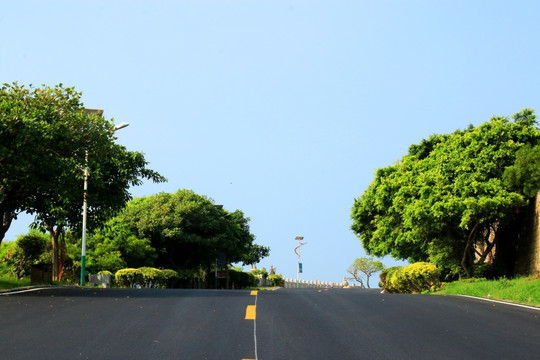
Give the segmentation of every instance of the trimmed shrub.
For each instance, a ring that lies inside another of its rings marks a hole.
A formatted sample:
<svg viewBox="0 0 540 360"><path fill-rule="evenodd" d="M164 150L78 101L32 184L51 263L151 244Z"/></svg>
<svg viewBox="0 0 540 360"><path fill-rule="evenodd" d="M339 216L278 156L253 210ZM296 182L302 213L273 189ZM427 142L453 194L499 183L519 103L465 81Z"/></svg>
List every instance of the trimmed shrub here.
<svg viewBox="0 0 540 360"><path fill-rule="evenodd" d="M234 288L239 289L257 286L258 282L258 278L254 274L240 271L233 270L229 270L229 281L232 287L234 283Z"/></svg>
<svg viewBox="0 0 540 360"><path fill-rule="evenodd" d="M176 271L168 269L160 270L163 277L163 282L164 288L177 288L180 279L179 275Z"/></svg>
<svg viewBox="0 0 540 360"><path fill-rule="evenodd" d="M390 279L394 273L399 271L403 267L401 266L394 266L396 267L392 267L382 270L382 271L379 276L380 277L380 281L379 286L380 287L384 289L388 292L393 292L390 286Z"/></svg>
<svg viewBox="0 0 540 360"><path fill-rule="evenodd" d="M155 268L149 267L142 267L138 269L142 272L142 283L138 285L143 288L165 288L165 278L161 270Z"/></svg>
<svg viewBox="0 0 540 360"><path fill-rule="evenodd" d="M268 280L272 282L273 285L276 286L283 287L284 285L284 279L281 275L273 274L268 276Z"/></svg>
<svg viewBox="0 0 540 360"><path fill-rule="evenodd" d="M177 272L173 270L164 270L148 267L143 267L138 269L123 269L116 272L115 277L116 284L120 287L145 288L171 288L176 287L180 279L180 278Z"/></svg>
<svg viewBox="0 0 540 360"><path fill-rule="evenodd" d="M387 269L381 273L381 285L387 292L394 293L420 293L424 291L433 291L440 287L440 271L436 266L430 263L420 262L403 267L395 267Z"/></svg>
<svg viewBox="0 0 540 360"><path fill-rule="evenodd" d="M438 268L433 264L425 262L420 262L405 267L402 271L407 285L406 286L407 290L412 293L420 293L424 291L433 291L440 287L440 278L441 274Z"/></svg>
<svg viewBox="0 0 540 360"><path fill-rule="evenodd" d="M138 269L129 268L125 269L122 269L116 272L115 277L115 281L118 286L126 288L141 287L141 285L144 281L143 272Z"/></svg>

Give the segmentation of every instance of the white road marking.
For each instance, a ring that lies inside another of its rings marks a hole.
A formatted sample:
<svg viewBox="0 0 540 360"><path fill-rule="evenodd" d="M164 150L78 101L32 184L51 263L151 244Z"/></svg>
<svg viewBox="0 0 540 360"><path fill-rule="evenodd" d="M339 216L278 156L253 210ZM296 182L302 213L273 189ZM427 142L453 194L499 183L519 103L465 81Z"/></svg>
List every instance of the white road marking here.
<svg viewBox="0 0 540 360"><path fill-rule="evenodd" d="M533 310L540 311L539 307L530 306L519 304L508 302L495 300L472 296L466 295L454 295L457 296L469 298L487 301L497 303L513 306L525 308Z"/></svg>

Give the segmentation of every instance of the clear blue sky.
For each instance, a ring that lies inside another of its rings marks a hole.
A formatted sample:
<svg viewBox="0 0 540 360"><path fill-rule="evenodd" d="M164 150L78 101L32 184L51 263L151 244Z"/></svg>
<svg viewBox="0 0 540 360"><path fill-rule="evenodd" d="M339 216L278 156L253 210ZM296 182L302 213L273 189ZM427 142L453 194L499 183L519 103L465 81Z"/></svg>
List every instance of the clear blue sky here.
<svg viewBox="0 0 540 360"><path fill-rule="evenodd" d="M447 133L489 120L492 115L511 115L526 107L540 109L540 1L316 1L259 1L0 1L0 32L2 36L0 66L1 82L53 86L60 83L82 91L85 107L105 109L105 117L132 124L117 133L119 143L145 153L151 167L170 179L166 184L147 183L131 190L135 197L185 188L210 197L229 210L241 209L251 220L251 229L260 244L271 247L271 255L258 265L269 269L271 264L286 278L296 277L295 236L303 236L308 243L301 250L305 280L340 281L355 258L365 256L360 242L351 231L350 210L354 201L369 185L377 168L391 165L405 154L409 146L435 133ZM30 217L20 217L5 238L13 241L18 234L26 233ZM388 266L398 263L388 257L381 260Z"/></svg>

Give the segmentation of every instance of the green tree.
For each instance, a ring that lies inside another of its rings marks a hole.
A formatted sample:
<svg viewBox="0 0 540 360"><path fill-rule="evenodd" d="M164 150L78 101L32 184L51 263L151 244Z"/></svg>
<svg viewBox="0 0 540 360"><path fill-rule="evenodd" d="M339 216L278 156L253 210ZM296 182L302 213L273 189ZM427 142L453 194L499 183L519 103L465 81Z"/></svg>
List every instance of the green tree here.
<svg viewBox="0 0 540 360"><path fill-rule="evenodd" d="M540 189L540 146L525 145L525 146L517 151L515 164L507 168L504 173L503 178L506 184L511 187L514 187L516 191L522 191L526 196L531 197L535 196Z"/></svg>
<svg viewBox="0 0 540 360"><path fill-rule="evenodd" d="M528 144L534 146L539 143L540 136L533 111L526 109L513 116L513 121L505 117L495 117L480 126L457 131L448 135L434 135L409 149L409 153L394 165L377 170L375 178L368 188L354 203L351 216L353 220L352 229L360 238L366 251L377 256L391 255L396 258L407 259L412 262L431 261L452 274L464 273L469 278L476 263L483 263L486 257L494 248L495 242L491 235L497 233L515 213L515 209L525 204L528 197L515 187L509 187L503 179L504 171L515 163L517 150Z"/></svg>
<svg viewBox="0 0 540 360"><path fill-rule="evenodd" d="M50 233L53 246L53 279L57 280L61 272L63 246L61 237L66 228L80 226L82 202L83 169L88 166L90 170L88 205L88 227L97 226L114 212L122 208L131 197L128 191L129 186L140 184L143 177L158 182L166 180L156 172L146 168L147 163L141 153L128 151L123 147L114 143L114 124L100 116L86 112L80 99L81 95L72 88L65 88L59 85L54 88L45 87L37 89L5 84L0 93L0 168L2 175L0 187L0 211L3 217L0 240L19 211L25 211L36 216L36 224Z"/></svg>
<svg viewBox="0 0 540 360"><path fill-rule="evenodd" d="M370 288L369 282L369 278L375 273L384 270L384 266L381 261L376 260L372 257L363 257L361 258L357 258L351 266L347 270L348 273L352 275L352 279L358 282L363 288L363 280L362 273L365 277L367 287Z"/></svg>
<svg viewBox="0 0 540 360"><path fill-rule="evenodd" d="M38 260L45 250L48 240L46 235L35 230L28 233L17 238L14 248L9 252L7 257L8 263L12 265L14 272L19 279L30 274L30 267L34 262Z"/></svg>
<svg viewBox="0 0 540 360"><path fill-rule="evenodd" d="M188 190L180 190L173 194L164 193L132 200L118 217L118 221L129 227L133 234L140 238L150 239L151 245L157 252L156 266L178 270L193 270L201 268L208 269L214 266L216 260L222 252L226 254L228 263L239 262L249 263L258 260L263 256L267 254L269 250L253 243L255 237L249 232L248 220L241 211L229 212L223 209L216 207L212 200Z"/></svg>
<svg viewBox="0 0 540 360"><path fill-rule="evenodd" d="M105 223L103 227L95 230L87 236L87 267L89 271L95 273L106 270L114 273L119 270L127 267L131 268L154 267L157 255L156 250L152 247L149 239L141 238L134 235L125 224L115 217ZM80 261L80 252L76 257L76 261ZM80 250L80 239L76 247Z"/></svg>

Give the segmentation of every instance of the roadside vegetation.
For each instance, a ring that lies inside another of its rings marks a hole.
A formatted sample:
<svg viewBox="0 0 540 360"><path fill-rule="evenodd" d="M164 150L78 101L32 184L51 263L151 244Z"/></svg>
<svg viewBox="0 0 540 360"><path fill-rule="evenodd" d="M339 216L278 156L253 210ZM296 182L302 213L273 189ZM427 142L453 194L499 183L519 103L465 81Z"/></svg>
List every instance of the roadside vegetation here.
<svg viewBox="0 0 540 360"><path fill-rule="evenodd" d="M497 116L476 127L471 125L464 130L458 130L450 134L434 135L410 146L407 154L394 164L377 170L374 179L365 192L354 201L351 216L353 223L351 228L358 236L368 254L381 257L387 255L412 262L430 262L438 267L444 281L475 277L496 278L502 276L512 277L516 275L516 256L529 207L540 188L540 133L533 110L525 108L510 118Z"/></svg>
<svg viewBox="0 0 540 360"><path fill-rule="evenodd" d="M535 215L535 204L540 188L540 131L533 109L524 109L511 117L493 116L490 121L448 134L434 134L418 143L410 146L407 153L394 164L376 170L374 179L369 186L354 202L351 214L353 222L351 229L356 233L368 255L381 257L389 255L394 258L409 261L412 265L382 270L380 286L390 293L423 293L468 295L540 306L540 280L538 275L531 277L528 264L531 260L523 251L533 239L528 229Z"/></svg>
<svg viewBox="0 0 540 360"><path fill-rule="evenodd" d="M30 276L32 267L40 269L41 281L63 281L74 284L79 283L81 267L87 275L107 271L114 274L123 269L142 269L158 274L158 269L169 269L177 274L176 281L153 278L153 283L181 286L228 287L233 284L252 285L255 281L251 275L229 271L232 264L253 265L269 254L269 248L256 244L249 227L249 218L240 210L229 211L208 197L186 189L133 199L128 190L146 180L161 183L167 180L156 171L149 169L143 153L129 150L116 142L115 132L118 128L112 119L105 119L101 110L85 109L81 100L82 93L62 86L25 87L14 83L0 86L0 237L0 275L5 279L2 286L19 286ZM34 216L33 230L14 241L2 241L12 222L22 211ZM87 221L84 226L86 237L86 255L82 257L83 199L87 199ZM83 191L83 179L88 188Z"/></svg>
<svg viewBox="0 0 540 360"><path fill-rule="evenodd" d="M483 298L510 302L540 307L540 276L530 276L528 277L520 277L512 279L501 278L497 280L475 279L470 279L443 284L441 289L430 293L432 294L443 295L465 295Z"/></svg>
<svg viewBox="0 0 540 360"><path fill-rule="evenodd" d="M505 277L489 280L485 278L473 278L449 282L440 282L440 272L435 265L428 263L417 263L402 267L393 267L383 270L380 275L380 286L388 293L404 293L446 295L464 295L516 303L540 307L540 273L534 276L520 277L509 279Z"/></svg>

